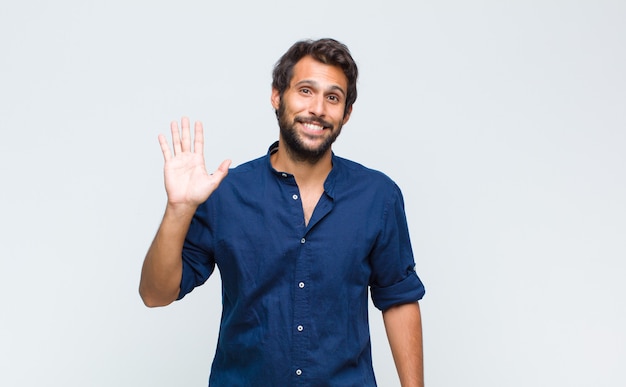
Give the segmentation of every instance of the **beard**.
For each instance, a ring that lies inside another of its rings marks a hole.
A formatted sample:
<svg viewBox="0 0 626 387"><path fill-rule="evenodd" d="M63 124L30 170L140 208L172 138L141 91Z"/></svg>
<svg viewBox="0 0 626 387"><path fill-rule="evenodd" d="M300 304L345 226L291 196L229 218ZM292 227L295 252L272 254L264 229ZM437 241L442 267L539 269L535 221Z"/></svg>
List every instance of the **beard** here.
<svg viewBox="0 0 626 387"><path fill-rule="evenodd" d="M282 100L276 113L278 120L281 135L287 153L297 161L313 164L317 163L327 152L340 134L343 124L343 120L339 122L336 128L330 123L317 117L310 117L304 118L297 115L292 122L289 122L284 104ZM307 123L305 122L314 123L323 126L325 130L329 130L332 134L326 137L320 145L314 148L307 146L297 132L295 127L296 123Z"/></svg>

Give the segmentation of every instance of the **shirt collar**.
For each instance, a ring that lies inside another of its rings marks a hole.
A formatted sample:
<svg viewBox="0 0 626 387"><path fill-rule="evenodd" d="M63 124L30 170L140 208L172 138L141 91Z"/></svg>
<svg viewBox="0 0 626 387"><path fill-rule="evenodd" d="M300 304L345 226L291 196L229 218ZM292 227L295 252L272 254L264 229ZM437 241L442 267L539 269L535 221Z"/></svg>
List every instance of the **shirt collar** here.
<svg viewBox="0 0 626 387"><path fill-rule="evenodd" d="M334 196L335 183L340 172L341 168L341 161L332 151L332 168L324 183L324 189L327 195L333 198ZM270 159L271 155L275 153L278 149L279 141L276 141L270 145L268 149L266 158L268 167L274 175L281 177L292 176L291 174L284 172L277 171L272 165Z"/></svg>

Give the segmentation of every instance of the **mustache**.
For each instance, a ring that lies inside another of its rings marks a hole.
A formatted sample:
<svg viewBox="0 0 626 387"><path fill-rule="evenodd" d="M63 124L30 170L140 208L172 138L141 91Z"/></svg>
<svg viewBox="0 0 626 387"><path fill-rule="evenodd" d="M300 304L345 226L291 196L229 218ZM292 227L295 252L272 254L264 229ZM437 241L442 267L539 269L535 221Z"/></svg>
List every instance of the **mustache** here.
<svg viewBox="0 0 626 387"><path fill-rule="evenodd" d="M332 124L318 117L305 117L297 116L294 118L294 122L303 124L306 123L313 123L332 130L334 127Z"/></svg>

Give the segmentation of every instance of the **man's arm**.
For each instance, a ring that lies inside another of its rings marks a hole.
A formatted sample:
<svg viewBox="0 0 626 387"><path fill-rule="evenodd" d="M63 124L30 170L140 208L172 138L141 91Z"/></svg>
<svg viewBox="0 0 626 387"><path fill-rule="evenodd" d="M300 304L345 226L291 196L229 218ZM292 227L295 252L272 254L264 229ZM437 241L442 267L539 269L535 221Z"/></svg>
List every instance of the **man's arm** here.
<svg viewBox="0 0 626 387"><path fill-rule="evenodd" d="M142 269L139 290L142 299L146 305L151 307L168 305L176 299L179 292L182 273L182 249L186 234L197 207L207 199L227 174L230 161L226 159L213 174L207 174L203 153L204 142L202 123L195 123L193 150L191 144L191 137L188 117L181 120L182 138L176 122L171 123L173 154L164 136L160 135L159 140L165 161L164 173L165 177L165 186L168 198L166 210L162 222L145 258Z"/></svg>
<svg viewBox="0 0 626 387"><path fill-rule="evenodd" d="M391 307L383 312L384 323L388 339L396 367L402 387L424 387L423 356L422 333L421 314L418 301L414 303L404 304Z"/></svg>
<svg viewBox="0 0 626 387"><path fill-rule="evenodd" d="M140 295L146 306L153 307L168 305L176 299L179 293L182 271L182 249L185 237L195 210L194 208L180 209L168 205L160 227L147 253L143 264L139 289Z"/></svg>

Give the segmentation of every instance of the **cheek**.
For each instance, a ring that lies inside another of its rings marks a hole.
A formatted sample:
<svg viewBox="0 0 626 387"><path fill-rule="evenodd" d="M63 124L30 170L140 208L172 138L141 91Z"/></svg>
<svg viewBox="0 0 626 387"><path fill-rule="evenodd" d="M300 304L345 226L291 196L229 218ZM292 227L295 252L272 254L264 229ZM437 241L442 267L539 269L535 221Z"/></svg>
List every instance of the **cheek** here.
<svg viewBox="0 0 626 387"><path fill-rule="evenodd" d="M297 113L307 110L307 103L306 99L294 97L287 100L286 109L287 111Z"/></svg>
<svg viewBox="0 0 626 387"><path fill-rule="evenodd" d="M341 107L334 109L332 112L332 119L336 122L343 122L344 120L348 121L346 120L350 117L344 117L344 115L345 109L342 107Z"/></svg>

